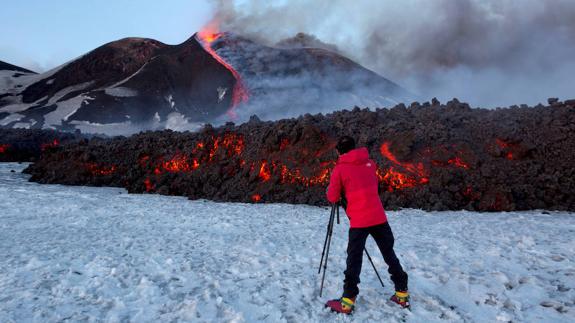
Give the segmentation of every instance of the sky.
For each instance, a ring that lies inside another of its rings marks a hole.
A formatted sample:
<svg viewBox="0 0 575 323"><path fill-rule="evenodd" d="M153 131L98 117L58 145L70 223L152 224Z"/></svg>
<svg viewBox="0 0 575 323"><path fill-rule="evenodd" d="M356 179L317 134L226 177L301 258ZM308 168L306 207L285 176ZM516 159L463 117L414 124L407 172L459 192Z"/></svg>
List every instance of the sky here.
<svg viewBox="0 0 575 323"><path fill-rule="evenodd" d="M0 12L0 60L39 72L48 70L109 42L126 37L143 37L152 38L168 44L176 44L184 41L201 28L213 15L213 4L206 0L171 0L167 1L147 0L27 0L23 1L5 1Z"/></svg>
<svg viewBox="0 0 575 323"><path fill-rule="evenodd" d="M575 97L572 79L575 66L575 0L264 0L24 0L20 1L6 0L0 10L0 60L40 72L56 67L106 43L126 37L149 37L168 44L182 43L215 16L221 31L232 31L265 44L272 45L299 32L304 32L338 48L341 53L424 98L438 97L442 101L457 97L475 106L494 107L521 103L536 104L550 97L571 98Z"/></svg>

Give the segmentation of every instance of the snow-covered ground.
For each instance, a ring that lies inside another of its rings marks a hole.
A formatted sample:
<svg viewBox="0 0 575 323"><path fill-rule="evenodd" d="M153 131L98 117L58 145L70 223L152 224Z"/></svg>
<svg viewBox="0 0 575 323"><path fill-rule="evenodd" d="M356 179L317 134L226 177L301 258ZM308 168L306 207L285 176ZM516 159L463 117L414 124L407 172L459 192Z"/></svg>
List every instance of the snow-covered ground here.
<svg viewBox="0 0 575 323"><path fill-rule="evenodd" d="M463 212L428 212L408 210L388 213L396 238L396 250L410 278L413 308L410 313L385 301L393 291L383 261L372 240L367 245L387 287L383 290L366 258L364 262L356 313L350 317L337 316L324 309L323 304L329 297L340 297L345 259L347 219L335 227L323 299L319 297L320 277L317 273L329 212L326 208L275 204L257 205L190 201L184 198L153 195L129 195L122 189L41 185L27 182L27 176L20 173L25 165L0 163L0 322L125 322L244 322L399 322L487 322L502 321L525 322L575 322L575 214L536 211L490 214Z"/></svg>

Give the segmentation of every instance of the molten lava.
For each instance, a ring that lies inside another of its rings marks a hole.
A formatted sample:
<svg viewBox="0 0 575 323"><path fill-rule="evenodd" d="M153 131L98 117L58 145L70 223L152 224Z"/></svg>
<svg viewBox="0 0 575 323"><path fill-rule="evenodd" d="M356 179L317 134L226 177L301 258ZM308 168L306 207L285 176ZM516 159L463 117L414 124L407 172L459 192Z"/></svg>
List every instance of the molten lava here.
<svg viewBox="0 0 575 323"><path fill-rule="evenodd" d="M204 29L197 33L197 37L204 48L210 55L231 72L236 81L233 90L231 106L227 113L230 118L234 119L238 118L235 110L239 104L247 102L249 98L249 93L239 73L227 62L220 56L217 53L212 47L213 43L221 37L223 33L219 33L216 25L212 23L205 27Z"/></svg>
<svg viewBox="0 0 575 323"><path fill-rule="evenodd" d="M448 164L461 168L468 169L471 167L459 157L455 157L453 158L448 160Z"/></svg>
<svg viewBox="0 0 575 323"><path fill-rule="evenodd" d="M428 173L423 164L424 163L418 163L400 162L394 154L390 152L389 142L384 142L380 148L381 155L386 158L398 167L402 168L406 173L399 171L393 167L384 172L378 170L378 176L380 180L388 185L388 191L392 191L396 189L412 188L418 184L427 184L429 181Z"/></svg>
<svg viewBox="0 0 575 323"><path fill-rule="evenodd" d="M115 165L109 166L102 166L95 163L87 163L83 166L94 176L106 176L111 175L116 171L116 167Z"/></svg>
<svg viewBox="0 0 575 323"><path fill-rule="evenodd" d="M289 143L289 139L285 138L283 138L280 143L280 151L282 151L286 149L288 147Z"/></svg>
<svg viewBox="0 0 575 323"><path fill-rule="evenodd" d="M326 186L329 181L329 175L331 171L335 165L335 161L321 164L318 175L312 176L307 176L303 175L300 169L291 170L287 166L283 164L279 165L274 163L274 169L278 169L280 173L280 183L285 184L295 184L302 185L306 187L317 185L321 185Z"/></svg>
<svg viewBox="0 0 575 323"><path fill-rule="evenodd" d="M467 186L462 193L462 194L470 200L478 200L481 198L481 194L474 191L472 187L471 186Z"/></svg>
<svg viewBox="0 0 575 323"><path fill-rule="evenodd" d="M150 191L154 190L155 186L156 185L152 184L150 179L148 178L147 177L144 181L145 189L146 187L146 192L152 192Z"/></svg>
<svg viewBox="0 0 575 323"><path fill-rule="evenodd" d="M167 157L157 156L153 158L149 155L141 155L138 160L139 167L150 175L143 180L146 191L150 192L156 190L155 183L161 182L160 176L166 173L190 173L201 168L219 164L221 176L234 176L239 173L249 173L251 178L256 178L261 183L272 183L282 185L293 185L305 187L320 186L327 186L330 179L330 174L337 162L332 157L324 154L334 149L333 144L326 144L315 150L307 150L299 147L301 156L308 156L297 160L284 153L295 149L287 138L281 139L279 143L279 150L284 157L273 154L268 159L250 161L248 156L243 156L246 145L243 135L232 132L227 132L220 135L214 135L205 141L198 141L193 144L191 151L177 151ZM387 168L377 167L376 172L378 181L383 184L383 189L390 192L417 187L429 183L429 169L425 169L428 161L430 165L445 167L457 167L467 170L471 167L462 158L462 152L457 151L454 158L439 160L429 160L433 152L430 147L425 149L429 154L423 157L424 162L404 162L392 153L389 142L384 142L380 147L381 155L391 163ZM87 169L95 176L110 175L116 171L116 166L102 166L98 164L86 164ZM469 188L464 190L461 194L472 200L477 198L473 190ZM254 193L251 197L252 202L260 202L263 196ZM450 153L446 148L445 152Z"/></svg>
<svg viewBox="0 0 575 323"><path fill-rule="evenodd" d="M426 173L425 169L422 163L417 163L417 164L405 162L400 162L395 155L392 154L389 147L389 142L385 142L380 146L380 151L383 157L387 158L389 160L393 163L401 167L407 171L419 177L425 177Z"/></svg>
<svg viewBox="0 0 575 323"><path fill-rule="evenodd" d="M45 143L41 145L41 151L45 151L46 149L53 148L59 146L60 143L58 139L54 139L53 141L49 143Z"/></svg>
<svg viewBox="0 0 575 323"><path fill-rule="evenodd" d="M172 172L187 172L191 170L192 166L189 164L186 156L180 153L176 153L176 155L171 159L162 163L161 166L165 171Z"/></svg>
<svg viewBox="0 0 575 323"><path fill-rule="evenodd" d="M0 153L5 153L8 149L11 146L8 144L0 144Z"/></svg>
<svg viewBox="0 0 575 323"><path fill-rule="evenodd" d="M386 183L388 187L387 190L392 193L394 190L398 190L407 188L411 188L415 187L418 183L418 181L412 177L397 171L392 167L383 174L379 173L378 176L382 182Z"/></svg>
<svg viewBox="0 0 575 323"><path fill-rule="evenodd" d="M265 159L263 162L262 160L261 166L259 171L259 175L258 175L261 180L265 182L269 180L271 177L271 173L268 166L267 167L267 162Z"/></svg>
<svg viewBox="0 0 575 323"><path fill-rule="evenodd" d="M519 144L518 143L514 143L508 142L498 138L496 138L495 143L496 141L496 145L500 147L504 152L505 156L508 160L512 160L516 159L516 157L514 151L515 150L519 148Z"/></svg>

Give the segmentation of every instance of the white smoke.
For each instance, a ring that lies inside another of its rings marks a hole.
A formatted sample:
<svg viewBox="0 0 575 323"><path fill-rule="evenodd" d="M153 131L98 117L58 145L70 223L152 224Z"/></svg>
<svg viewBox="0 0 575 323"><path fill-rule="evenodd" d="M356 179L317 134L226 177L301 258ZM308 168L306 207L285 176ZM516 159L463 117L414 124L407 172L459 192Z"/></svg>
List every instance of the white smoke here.
<svg viewBox="0 0 575 323"><path fill-rule="evenodd" d="M363 65L417 93L426 99L436 96L443 100L458 97L475 105L491 107L523 103L534 104L545 101L547 97L575 98L575 87L572 78L575 73L575 0L357 0L353 1L337 0L263 0L241 1L214 0L216 8L216 17L223 31L233 31L271 45L302 32L313 35L324 42L336 45L339 51Z"/></svg>

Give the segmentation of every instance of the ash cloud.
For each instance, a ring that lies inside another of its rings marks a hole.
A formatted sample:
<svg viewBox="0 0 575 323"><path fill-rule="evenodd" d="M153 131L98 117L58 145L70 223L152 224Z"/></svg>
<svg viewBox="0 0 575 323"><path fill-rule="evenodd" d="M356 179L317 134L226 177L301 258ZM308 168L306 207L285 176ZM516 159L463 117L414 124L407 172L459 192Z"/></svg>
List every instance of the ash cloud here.
<svg viewBox="0 0 575 323"><path fill-rule="evenodd" d="M240 33L255 40L272 44L301 43L283 40L302 32L317 38L318 42L332 44L348 57L417 93L424 99L436 96L443 100L458 97L476 106L494 107L522 103L534 104L546 101L547 97L573 98L575 94L572 78L575 72L575 2L570 0L507 0L412 0L374 1L360 0L351 2L341 0L235 1L215 0L216 18L224 31L228 30Z"/></svg>

